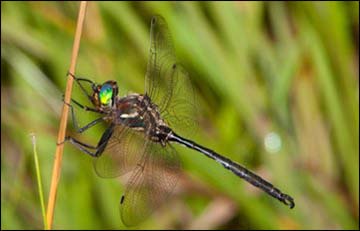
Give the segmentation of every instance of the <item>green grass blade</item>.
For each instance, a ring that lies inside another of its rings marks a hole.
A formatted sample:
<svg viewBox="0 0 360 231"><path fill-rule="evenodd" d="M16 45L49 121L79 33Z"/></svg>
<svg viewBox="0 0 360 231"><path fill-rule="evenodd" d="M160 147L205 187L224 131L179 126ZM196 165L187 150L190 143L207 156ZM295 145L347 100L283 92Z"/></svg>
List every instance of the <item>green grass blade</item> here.
<svg viewBox="0 0 360 231"><path fill-rule="evenodd" d="M38 157L36 149L36 137L34 133L31 133L30 135L32 139L33 150L34 156L35 165L37 180L38 185L39 195L41 206L43 219L44 225L44 230L45 230L47 226L46 217L45 213L46 214L44 202L43 192L41 179L41 175L39 165Z"/></svg>

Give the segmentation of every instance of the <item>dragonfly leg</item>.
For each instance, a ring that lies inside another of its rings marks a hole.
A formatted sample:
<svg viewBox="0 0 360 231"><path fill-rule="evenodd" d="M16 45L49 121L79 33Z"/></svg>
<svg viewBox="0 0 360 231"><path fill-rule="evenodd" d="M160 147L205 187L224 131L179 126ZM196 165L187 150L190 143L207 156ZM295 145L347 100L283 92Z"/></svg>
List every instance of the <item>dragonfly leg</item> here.
<svg viewBox="0 0 360 231"><path fill-rule="evenodd" d="M67 141L68 141L81 151L93 157L97 157L101 156L101 155L105 149L106 146L113 132L114 127L112 126L106 129L106 130L103 134L98 143L97 146L90 145L80 141L70 136L67 136L63 142L59 144L61 144ZM96 151L93 152L89 151L88 149L92 149Z"/></svg>
<svg viewBox="0 0 360 231"><path fill-rule="evenodd" d="M68 71L67 74L68 75L70 75L76 82L80 87L83 93L87 96L90 101L91 101L92 96L86 91L84 87L81 83L81 81L84 82L90 83L91 85L91 87L94 91L96 88L96 83L88 79L84 78L79 78L75 76L75 75Z"/></svg>
<svg viewBox="0 0 360 231"><path fill-rule="evenodd" d="M74 99L70 98L72 99L70 100L82 109L86 111L96 112L97 113L102 113L103 115L103 112L95 108L91 108L87 106L83 105ZM65 104L71 107L72 106L68 103L64 101L63 101Z"/></svg>
<svg viewBox="0 0 360 231"><path fill-rule="evenodd" d="M101 117L97 119L82 127L80 127L75 115L75 110L74 112L73 107L72 105L65 102L64 102L66 105L70 107L72 117L73 125L78 133L81 133L95 125L100 122L103 121L103 118ZM80 104L82 107L86 107L84 106Z"/></svg>
<svg viewBox="0 0 360 231"><path fill-rule="evenodd" d="M68 71L67 74L68 75L70 75L74 80L78 81L82 81L90 83L94 85L96 85L96 84L95 82L91 80L86 78L81 78L80 76L80 78L75 76L75 75Z"/></svg>
<svg viewBox="0 0 360 231"><path fill-rule="evenodd" d="M80 150L85 153L91 155L89 156L97 157L99 156L98 147L93 146L82 142L70 136L66 137L64 142L67 141L69 141L71 143ZM92 152L87 149L95 149L95 152Z"/></svg>

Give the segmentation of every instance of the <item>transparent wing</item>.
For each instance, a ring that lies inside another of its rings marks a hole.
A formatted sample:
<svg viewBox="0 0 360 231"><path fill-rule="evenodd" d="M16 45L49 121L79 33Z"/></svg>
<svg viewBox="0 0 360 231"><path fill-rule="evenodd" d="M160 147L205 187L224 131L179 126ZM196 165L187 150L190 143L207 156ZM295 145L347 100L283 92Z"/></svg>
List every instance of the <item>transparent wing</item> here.
<svg viewBox="0 0 360 231"><path fill-rule="evenodd" d="M158 105L160 110L162 110L162 107L166 107L167 103L170 99L171 95L171 89L170 85L172 85L171 81L173 72L173 65L176 64L176 59L170 33L169 33L167 25L165 21L161 16L158 15L153 17L151 21L150 40L150 47L149 58L145 82L145 88L146 94L148 94L154 103Z"/></svg>
<svg viewBox="0 0 360 231"><path fill-rule="evenodd" d="M150 42L150 49L149 60L147 68L145 87L146 93L157 106L164 118L175 131L184 134L190 134L197 126L196 118L197 112L196 97L195 99L194 92L188 74L181 64L177 62L172 42L171 36L169 32L168 27L164 19L160 16L154 16L151 21Z"/></svg>
<svg viewBox="0 0 360 231"><path fill-rule="evenodd" d="M101 156L96 159L95 157L93 162L95 171L100 177L109 178L116 177L124 174L132 170L140 160L146 143L145 138L143 133L137 132L128 127L120 125L115 125L114 131L106 145L105 149Z"/></svg>
<svg viewBox="0 0 360 231"><path fill-rule="evenodd" d="M150 141L146 147L144 155L138 165L134 170L130 179L126 186L126 190L121 200L120 207L121 217L124 224L128 226L136 225L144 220L157 208L163 204L171 193L177 183L180 164L176 150L168 144L164 147L157 143Z"/></svg>
<svg viewBox="0 0 360 231"><path fill-rule="evenodd" d="M174 131L185 136L189 136L193 134L197 129L198 125L197 121L198 113L197 109L198 107L193 87L192 87L187 71L179 64L177 64L174 73L172 77L173 86L172 87L171 99L168 101L167 106L161 113L163 118Z"/></svg>

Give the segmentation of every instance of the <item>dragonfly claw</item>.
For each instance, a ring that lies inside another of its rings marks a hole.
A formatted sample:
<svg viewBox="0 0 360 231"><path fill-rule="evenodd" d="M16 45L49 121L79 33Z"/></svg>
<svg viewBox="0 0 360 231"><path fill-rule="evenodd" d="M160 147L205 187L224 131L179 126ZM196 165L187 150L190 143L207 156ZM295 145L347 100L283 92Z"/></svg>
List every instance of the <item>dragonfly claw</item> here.
<svg viewBox="0 0 360 231"><path fill-rule="evenodd" d="M292 197L286 194L283 195L285 196L281 199L283 199L282 201L287 205L291 208L290 209L294 208L295 205L294 200Z"/></svg>
<svg viewBox="0 0 360 231"><path fill-rule="evenodd" d="M66 137L65 138L62 142L58 142L55 144L60 145L61 145L65 143L65 142L69 140L70 137L68 136Z"/></svg>
<svg viewBox="0 0 360 231"><path fill-rule="evenodd" d="M76 79L76 76L69 71L67 71L67 76L71 76L72 78Z"/></svg>

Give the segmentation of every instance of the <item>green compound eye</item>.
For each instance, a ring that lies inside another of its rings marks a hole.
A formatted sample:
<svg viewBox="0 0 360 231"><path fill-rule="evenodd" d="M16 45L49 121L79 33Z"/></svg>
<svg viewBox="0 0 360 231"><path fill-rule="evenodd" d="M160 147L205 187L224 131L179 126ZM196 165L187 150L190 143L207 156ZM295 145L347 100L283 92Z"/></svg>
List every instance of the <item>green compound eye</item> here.
<svg viewBox="0 0 360 231"><path fill-rule="evenodd" d="M113 93L113 90L111 85L110 84L106 84L104 85L103 85L100 91L99 96L101 104L106 105L110 104Z"/></svg>

